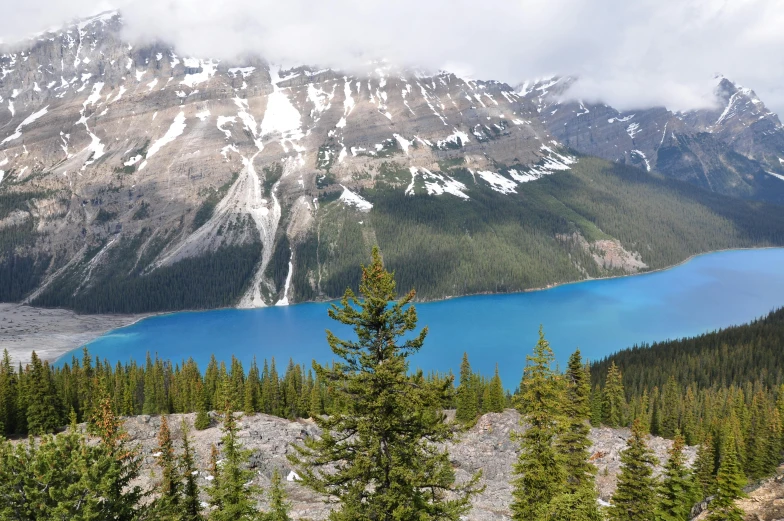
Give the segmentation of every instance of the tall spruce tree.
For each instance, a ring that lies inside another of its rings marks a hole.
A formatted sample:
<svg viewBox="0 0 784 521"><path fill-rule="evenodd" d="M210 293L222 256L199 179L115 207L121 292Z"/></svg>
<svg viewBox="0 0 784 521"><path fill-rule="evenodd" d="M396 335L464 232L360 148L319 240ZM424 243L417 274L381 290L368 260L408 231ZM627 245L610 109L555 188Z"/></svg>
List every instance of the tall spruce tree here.
<svg viewBox="0 0 784 521"><path fill-rule="evenodd" d="M213 509L209 512L208 519L212 521L256 521L261 514L256 505L262 490L252 482L255 473L247 468L247 463L252 451L244 449L238 438L238 427L236 418L232 409L228 407L223 416L221 447L222 460L220 464L215 460L212 468L214 478L207 491L210 505Z"/></svg>
<svg viewBox="0 0 784 521"><path fill-rule="evenodd" d="M626 448L621 454L622 467L618 478L616 490L612 497L612 505L608 511L610 521L650 521L655 518L656 500L656 482L653 476L653 466L657 463L652 451L647 446L645 440L645 430L637 419L633 422L631 435L628 439Z"/></svg>
<svg viewBox="0 0 784 521"><path fill-rule="evenodd" d="M0 435L10 435L17 432L17 413L16 408L18 399L17 395L18 391L18 377L12 365L8 350L4 349L2 361L0 364Z"/></svg>
<svg viewBox="0 0 784 521"><path fill-rule="evenodd" d="M138 447L129 445L128 436L122 427L122 421L114 414L110 397L105 395L94 409L90 425L92 430L101 440L101 456L88 467L87 473L93 480L91 488L98 499L94 508L98 515L84 519L111 519L117 521L132 521L140 517L142 500L148 495L139 486L133 484L139 476L142 462Z"/></svg>
<svg viewBox="0 0 784 521"><path fill-rule="evenodd" d="M178 519L177 514L181 508L182 482L174 449L174 445L166 416L161 416L161 423L158 434L158 443L156 455L157 463L161 471L161 477L157 488L160 493L155 503L155 517L162 519Z"/></svg>
<svg viewBox="0 0 784 521"><path fill-rule="evenodd" d="M62 425L61 407L49 365L41 362L34 350L31 356L31 369L25 391L28 401L28 406L26 412L27 428L30 433L36 435L53 432Z"/></svg>
<svg viewBox="0 0 784 521"><path fill-rule="evenodd" d="M734 502L738 499L744 497L743 487L747 483L737 456L736 445L733 433L728 429L724 436L721 453L721 458L716 479L716 495L709 505L709 514L706 521L743 521L744 513Z"/></svg>
<svg viewBox="0 0 784 521"><path fill-rule="evenodd" d="M269 498L269 511L262 516L262 521L290 521L289 513L291 509L291 505L286 500L286 496L281 477L277 469L275 469L272 476L270 488L268 492Z"/></svg>
<svg viewBox="0 0 784 521"><path fill-rule="evenodd" d="M399 343L399 339L416 328L417 316L411 302L416 294L413 290L397 301L393 275L385 270L378 249L373 247L371 264L362 267L359 298L348 288L339 305L331 305L328 316L341 323L353 327L357 340L341 340L328 330L327 339L331 350L341 360L328 367L314 363L314 368L320 380L333 388L337 399L343 402L340 410L327 417L314 417L323 434L320 438L308 438L290 458L302 479L303 485L336 498L340 504L330 517L335 521L364 520L387 521L413 519L420 521L439 520L457 520L469 510L471 497L477 490L478 474L463 486L457 486L447 450L439 447L452 438L453 432L439 409L451 399L452 380L428 381L420 373L408 375L408 357L421 350L427 331L426 327L417 335Z"/></svg>
<svg viewBox="0 0 784 521"><path fill-rule="evenodd" d="M714 442L712 437L708 434L698 448L696 459L694 465L694 471L701 498L705 498L714 494L716 489L715 471L716 471Z"/></svg>
<svg viewBox="0 0 784 521"><path fill-rule="evenodd" d="M494 376L492 378L488 387L487 394L487 398L484 405L486 412L492 412L499 413L504 411L506 401L502 382L499 373L497 364L496 364Z"/></svg>
<svg viewBox="0 0 784 521"><path fill-rule="evenodd" d="M693 474L686 466L684 453L685 439L677 434L668 452L669 458L664 467L663 478L658 490L659 501L656 516L657 521L689 521L692 507L696 501L698 493Z"/></svg>
<svg viewBox="0 0 784 521"><path fill-rule="evenodd" d="M201 504L199 498L199 491L196 479L197 470L195 464L193 450L191 447L190 432L187 424L183 418L181 426L183 441L183 446L179 464L182 471L183 482L182 499L181 507L179 511L179 521L201 521Z"/></svg>
<svg viewBox="0 0 784 521"><path fill-rule="evenodd" d="M564 458L568 490L574 493L586 484L594 489L594 477L596 473L596 467L588 461L590 455L589 450L591 443L588 437L590 430L589 424L590 410L590 375L586 372L579 349L570 356L565 375L565 392L562 409L565 418L563 431L557 441L557 449Z"/></svg>
<svg viewBox="0 0 784 521"><path fill-rule="evenodd" d="M457 404L455 417L457 421L467 425L472 424L476 419L479 413L477 405L477 397L474 376L470 366L467 353L464 352L460 368L460 383L457 389L457 396L456 400Z"/></svg>
<svg viewBox="0 0 784 521"><path fill-rule="evenodd" d="M626 404L625 395L621 372L613 361L608 370L603 392L602 407L602 422L609 427L619 427L624 425Z"/></svg>
<svg viewBox="0 0 784 521"><path fill-rule="evenodd" d="M566 491L566 473L563 455L556 450L555 443L563 422L562 411L563 396L562 383L553 368L554 355L540 326L539 339L531 355L526 356L527 361L520 387L517 405L522 415L521 422L528 427L523 433L514 435L520 443L520 453L513 467L512 518L517 521L532 521L546 518L552 500Z"/></svg>

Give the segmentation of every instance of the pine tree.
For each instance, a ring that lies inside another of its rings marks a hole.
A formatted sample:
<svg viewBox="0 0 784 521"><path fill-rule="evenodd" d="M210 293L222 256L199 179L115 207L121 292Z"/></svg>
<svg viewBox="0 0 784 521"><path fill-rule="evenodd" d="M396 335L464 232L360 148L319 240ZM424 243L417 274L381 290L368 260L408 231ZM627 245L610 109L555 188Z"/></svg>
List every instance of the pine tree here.
<svg viewBox="0 0 784 521"><path fill-rule="evenodd" d="M30 433L35 435L53 432L62 425L61 416L61 408L48 363L42 364L34 350L31 356L31 369L28 384L25 390L29 403L26 412L27 428Z"/></svg>
<svg viewBox="0 0 784 521"><path fill-rule="evenodd" d="M699 447L694 465L696 481L702 498L706 498L714 494L716 489L715 472L715 454L713 438L708 434Z"/></svg>
<svg viewBox="0 0 784 521"><path fill-rule="evenodd" d="M464 351L460 372L460 383L457 390L457 397L456 420L466 425L472 424L476 419L479 413L477 405L477 398L474 383L473 373L470 366L467 353Z"/></svg>
<svg viewBox="0 0 784 521"><path fill-rule="evenodd" d="M201 388L201 396L199 402L199 406L194 423L195 430L203 430L209 428L211 424L211 420L208 411L208 401L206 386Z"/></svg>
<svg viewBox="0 0 784 521"><path fill-rule="evenodd" d="M286 496L281 477L276 468L271 479L271 485L269 491L269 500L270 510L263 515L263 521L290 521L289 513L292 506L286 500Z"/></svg>
<svg viewBox="0 0 784 521"><path fill-rule="evenodd" d="M244 449L239 441L237 421L232 410L228 408L223 416L222 459L221 465L214 461L214 478L208 491L209 503L213 508L210 512L208 517L209 521L254 521L261 515L256 506L257 500L262 491L257 485L251 484L255 473L245 467L252 451Z"/></svg>
<svg viewBox="0 0 784 521"><path fill-rule="evenodd" d="M180 467L182 470L183 483L182 500L179 516L179 521L201 521L201 505L199 499L199 492L196 477L197 472L191 447L189 431L187 424L183 419L181 428L183 437L183 445L182 454L180 460Z"/></svg>
<svg viewBox="0 0 784 521"><path fill-rule="evenodd" d="M166 416L161 416L161 424L158 435L157 463L161 470L161 478L157 488L161 493L156 503L155 514L157 518L173 519L180 508L182 486L170 431Z"/></svg>
<svg viewBox="0 0 784 521"><path fill-rule="evenodd" d="M333 393L343 402L341 410L327 417L313 418L324 434L319 438L308 438L290 457L305 486L335 497L340 505L331 515L333 521L363 520L388 521L401 519L434 520L456 520L470 509L470 498L477 490L478 474L461 487L455 486L455 475L446 449L438 447L452 438L453 433L440 409L451 397L452 379L436 382L426 380L420 372L408 376L408 357L421 349L428 329L398 344L397 339L416 329L416 310L410 304L416 294L412 291L396 302L394 276L384 269L378 249L373 247L371 264L362 268L359 298L348 288L340 302L331 306L329 316L340 323L352 326L357 337L356 341L341 340L328 330L327 337L331 350L341 360L328 367L314 363L314 368L321 381L334 387ZM334 471L322 470L330 464L340 462Z"/></svg>
<svg viewBox="0 0 784 521"><path fill-rule="evenodd" d="M649 521L655 518L656 499L655 495L656 482L653 476L653 467L656 463L656 459L652 452L646 445L644 429L639 421L635 421L632 426L631 435L628 439L626 448L621 454L622 467L618 478L616 490L612 497L612 505L608 511L610 521Z"/></svg>
<svg viewBox="0 0 784 521"><path fill-rule="evenodd" d="M567 490L572 493L576 493L579 488L586 484L593 486L596 467L588 461L591 443L588 437L590 430L588 421L590 414L590 391L589 376L583 364L579 348L570 356L565 377L565 392L562 409L565 418L563 431L557 441L557 449L564 459L567 482Z"/></svg>
<svg viewBox="0 0 784 521"><path fill-rule="evenodd" d="M692 507L697 499L696 486L693 475L685 465L685 456L683 452L685 441L682 436L677 435L668 452L669 458L664 467L663 478L658 490L659 498L656 521L688 521Z"/></svg>
<svg viewBox="0 0 784 521"><path fill-rule="evenodd" d="M89 471L95 478L96 483L92 486L95 494L101 500L96 507L101 514L94 519L112 519L117 521L136 520L140 503L146 495L138 485L132 485L139 475L142 461L137 447L129 447L127 440L127 434L122 428L122 421L114 415L109 396L104 396L93 410L93 416L90 423L93 431L101 440L101 449L103 453L99 460L92 464Z"/></svg>
<svg viewBox="0 0 784 521"><path fill-rule="evenodd" d="M722 446L722 454L716 479L716 495L709 505L709 514L706 521L743 521L743 511L734 503L738 499L744 497L743 488L746 483L737 455L734 436L730 430L725 434Z"/></svg>
<svg viewBox="0 0 784 521"><path fill-rule="evenodd" d="M613 361L607 375L603 393L602 410L602 422L609 427L619 427L624 425L625 420L625 410L626 404L621 372L617 367Z"/></svg>
<svg viewBox="0 0 784 521"><path fill-rule="evenodd" d="M528 355L518 399L518 406L522 415L521 422L528 427L523 433L514 436L520 443L520 453L513 467L512 518L517 521L528 521L544 519L553 499L566 490L566 474L563 456L555 448L556 437L563 421L561 410L563 394L557 374L553 371L554 355L540 326L539 338L532 355Z"/></svg>
<svg viewBox="0 0 784 521"><path fill-rule="evenodd" d="M506 403L502 382L498 370L498 365L496 364L494 376L492 378L488 387L488 397L485 401L485 408L486 412L493 412L498 413L503 412Z"/></svg>
<svg viewBox="0 0 784 521"><path fill-rule="evenodd" d="M252 414L259 411L261 407L260 400L261 396L260 377L258 368L255 357L254 358L244 386L244 410L246 414Z"/></svg>
<svg viewBox="0 0 784 521"><path fill-rule="evenodd" d="M767 438L768 442L766 448L766 459L767 473L769 474L774 472L781 462L782 452L782 425L780 416L777 408L773 407L770 411Z"/></svg>
<svg viewBox="0 0 784 521"><path fill-rule="evenodd" d="M758 479L764 476L774 469L770 469L768 464L769 448L772 442L769 436L770 432L770 423L767 400L763 391L759 390L752 399L749 427L746 437L748 450L745 462L745 471L747 476L752 479Z"/></svg>
<svg viewBox="0 0 784 521"><path fill-rule="evenodd" d="M18 398L18 377L11 363L10 356L7 349L4 349L2 362L0 362L0 435L10 435L17 432L17 413L16 409Z"/></svg>
<svg viewBox="0 0 784 521"><path fill-rule="evenodd" d="M681 395L674 377L670 376L664 388L662 398L662 405L660 435L669 439L673 439L679 431L679 410Z"/></svg>

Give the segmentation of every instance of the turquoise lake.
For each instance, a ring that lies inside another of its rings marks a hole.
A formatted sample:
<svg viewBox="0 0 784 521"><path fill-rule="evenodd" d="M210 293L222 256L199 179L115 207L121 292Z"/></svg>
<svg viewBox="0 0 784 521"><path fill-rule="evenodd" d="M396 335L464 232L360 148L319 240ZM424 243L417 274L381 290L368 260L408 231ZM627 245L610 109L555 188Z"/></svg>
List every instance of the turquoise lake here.
<svg viewBox="0 0 784 521"><path fill-rule="evenodd" d="M462 353L467 351L473 369L491 375L497 362L505 387L512 389L518 384L526 358L538 338L537 331L541 323L561 366L577 346L588 359L596 360L631 345L694 335L749 321L784 305L784 248L728 251L702 255L672 269L636 276L574 283L545 290L514 294L474 296L417 304L420 326L429 325L430 331L422 351L412 358L412 368L458 372ZM147 352L176 361L193 357L204 370L211 354L228 361L234 353L248 367L252 359L275 358L280 369L290 359L309 366L312 358L325 363L333 359L323 333L328 327L339 336L349 336L352 332L327 317L328 303L307 303L290 306L245 310L228 309L211 311L177 313L152 317L104 335L87 345L91 353L111 362L134 360L143 361ZM71 353L62 356L60 362L71 359Z"/></svg>

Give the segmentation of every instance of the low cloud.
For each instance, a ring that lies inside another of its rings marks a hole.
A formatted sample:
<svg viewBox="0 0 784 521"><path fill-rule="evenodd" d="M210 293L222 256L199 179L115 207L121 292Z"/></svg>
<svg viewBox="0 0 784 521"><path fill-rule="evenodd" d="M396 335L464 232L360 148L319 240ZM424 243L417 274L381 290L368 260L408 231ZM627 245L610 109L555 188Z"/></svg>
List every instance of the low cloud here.
<svg viewBox="0 0 784 521"><path fill-rule="evenodd" d="M326 3L309 0L227 0L220 2L197 0L115 0L112 7L120 9L125 19L125 37L137 43L152 40L169 42L182 54L233 60L248 54L259 55L274 63L309 64L351 69L381 57L394 63L431 70L457 70L478 79L495 79L515 85L525 80L552 75L574 75L580 78L572 93L586 100L600 100L623 109L663 105L678 111L714 104L713 92L717 72L754 90L773 110L784 111L784 10L777 0L500 0L400 0L393 2L358 0L335 0ZM35 6L16 4L3 10L0 31L6 41L13 41L66 20L104 10L110 5L87 0L39 0Z"/></svg>

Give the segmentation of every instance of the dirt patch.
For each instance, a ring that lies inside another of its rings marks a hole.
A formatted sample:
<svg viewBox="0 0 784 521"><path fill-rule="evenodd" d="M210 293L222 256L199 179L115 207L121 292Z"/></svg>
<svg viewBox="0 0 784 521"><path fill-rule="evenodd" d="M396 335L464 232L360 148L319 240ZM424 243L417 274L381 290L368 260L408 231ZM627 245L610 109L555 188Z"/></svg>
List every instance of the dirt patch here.
<svg viewBox="0 0 784 521"><path fill-rule="evenodd" d="M36 351L41 359L52 361L64 353L84 345L110 330L131 324L149 315L80 315L68 310L39 308L24 305L1 303L0 308L0 351L7 349L14 363L28 364L32 352Z"/></svg>

